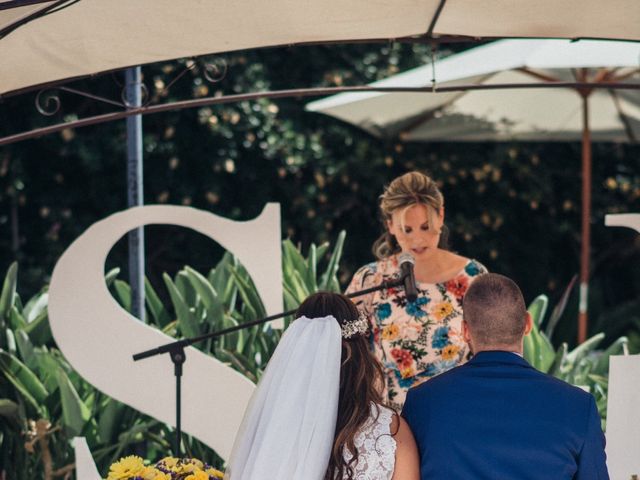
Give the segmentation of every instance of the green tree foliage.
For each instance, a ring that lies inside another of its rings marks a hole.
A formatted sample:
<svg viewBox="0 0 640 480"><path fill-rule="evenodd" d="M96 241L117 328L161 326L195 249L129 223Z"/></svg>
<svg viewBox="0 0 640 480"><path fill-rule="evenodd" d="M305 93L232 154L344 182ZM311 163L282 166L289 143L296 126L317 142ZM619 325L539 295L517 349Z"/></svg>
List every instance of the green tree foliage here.
<svg viewBox="0 0 640 480"><path fill-rule="evenodd" d="M384 185L395 176L413 168L425 170L441 182L453 249L517 280L529 301L542 290L557 298L578 269L580 240L580 146L576 144L402 144L392 139L379 140L331 118L304 111L305 97L219 105L144 117L145 202L193 205L233 219L252 219L269 200L282 203L284 236L301 245L335 239L339 230L349 231L339 278L343 286L358 266L372 260L370 245L380 232L375 202ZM47 278L64 248L93 222L126 207L124 121L68 131L0 149L0 267L6 268L14 259L20 261L26 291L33 295ZM359 85L423 63L431 56L428 45L392 44L299 47L255 50L224 55L229 70L222 82L208 83L198 63L166 91L166 86L183 71L190 59L143 67L143 76L150 95L163 101L293 87ZM607 331L609 342L625 333L632 344L640 345L640 306L635 299L640 288L640 273L633 266L640 258L636 233L604 227L604 214L640 211L640 147L596 143L594 152L592 236L591 331ZM162 272L176 272L185 262L203 272L222 256L222 250L180 228L147 228L147 274L156 288L163 283ZM7 98L0 106L0 136L37 127L51 121L36 112L33 94ZM60 120L107 112L111 107L62 93L62 110L52 118ZM121 72L94 79L74 82L73 86L114 99L120 98ZM577 302L575 291L556 335L558 340L574 344ZM124 242L110 256L109 267L126 265Z"/></svg>

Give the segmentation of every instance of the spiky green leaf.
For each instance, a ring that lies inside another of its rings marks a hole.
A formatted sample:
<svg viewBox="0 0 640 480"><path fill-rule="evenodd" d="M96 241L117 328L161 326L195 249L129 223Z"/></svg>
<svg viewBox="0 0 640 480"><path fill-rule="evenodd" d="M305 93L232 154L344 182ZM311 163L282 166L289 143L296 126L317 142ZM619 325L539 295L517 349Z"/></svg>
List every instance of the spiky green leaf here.
<svg viewBox="0 0 640 480"><path fill-rule="evenodd" d="M337 239L326 270L322 275L318 286L320 290L324 290L335 289L337 284L336 277L338 271L340 258L341 259L343 247L346 236L346 231L341 231Z"/></svg>
<svg viewBox="0 0 640 480"><path fill-rule="evenodd" d="M116 297L121 306L127 311L131 312L132 303L131 288L127 282L117 279L113 283L114 288L116 293Z"/></svg>
<svg viewBox="0 0 640 480"><path fill-rule="evenodd" d="M148 309L153 320L161 329L167 326L171 322L171 318L161 301L157 293L147 278L145 276L145 302Z"/></svg>
<svg viewBox="0 0 640 480"><path fill-rule="evenodd" d="M58 368L57 376L61 399L62 414L64 427L72 436L78 436L84 429L86 423L90 421L91 417L90 410L81 399L70 379L62 368Z"/></svg>
<svg viewBox="0 0 640 480"><path fill-rule="evenodd" d="M162 275L176 313L178 327L184 336L189 337L198 336L200 333L199 323L196 318L195 312L191 310L177 287L171 279L166 273Z"/></svg>
<svg viewBox="0 0 640 480"><path fill-rule="evenodd" d="M41 382L36 374L17 358L5 351L0 349L0 370L5 377L16 389L20 394L40 415L44 415L44 411L42 406L49 393Z"/></svg>
<svg viewBox="0 0 640 480"><path fill-rule="evenodd" d="M11 308L14 304L16 295L17 278L18 266L17 262L13 262L10 266L5 276L2 289L0 293L0 326L2 325L2 321L8 317Z"/></svg>

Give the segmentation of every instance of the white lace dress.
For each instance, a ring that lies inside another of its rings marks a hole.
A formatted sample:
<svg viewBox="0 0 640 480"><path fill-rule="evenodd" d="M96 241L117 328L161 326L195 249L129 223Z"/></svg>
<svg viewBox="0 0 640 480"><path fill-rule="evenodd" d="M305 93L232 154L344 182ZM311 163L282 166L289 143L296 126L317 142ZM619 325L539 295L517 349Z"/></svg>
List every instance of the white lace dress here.
<svg viewBox="0 0 640 480"><path fill-rule="evenodd" d="M391 409L383 406L372 404L370 420L362 428L355 437L355 445L358 450L358 461L354 468L354 480L390 480L393 475L395 463L396 442L391 433L391 424L394 413ZM347 462L352 458L352 454L347 450L344 457Z"/></svg>

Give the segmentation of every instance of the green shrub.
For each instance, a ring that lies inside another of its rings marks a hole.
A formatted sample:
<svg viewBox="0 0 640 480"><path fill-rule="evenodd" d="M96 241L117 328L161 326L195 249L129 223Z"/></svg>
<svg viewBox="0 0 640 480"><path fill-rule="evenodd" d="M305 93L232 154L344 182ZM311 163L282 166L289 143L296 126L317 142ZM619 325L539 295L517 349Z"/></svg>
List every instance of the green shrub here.
<svg viewBox="0 0 640 480"><path fill-rule="evenodd" d="M609 357L613 355L628 354L628 341L626 337L620 337L604 351L596 349L605 337L604 333L598 333L570 351L565 341L556 350L550 340L553 330L562 313L564 302L568 294L568 290L558 306L551 315L545 332L541 330L548 305L548 298L544 295L540 295L530 304L528 311L532 315L533 325L531 332L524 338L524 357L535 368L586 390L594 395L602 419L603 429L606 425L606 412L608 388Z"/></svg>
<svg viewBox="0 0 640 480"><path fill-rule="evenodd" d="M75 436L84 436L101 471L125 453L133 451L151 458L159 458L171 451L172 432L168 427L103 394L76 374L54 343L49 326L47 312L47 287L23 304L17 292L18 266L14 262L7 272L0 296L0 415L4 420L0 427L0 472L4 471L7 477L15 480L50 479L73 469L73 452L70 441ZM166 307L150 283L146 281L146 316L149 324L176 338L197 336L267 316L263 305L247 270L228 252L206 276L185 265L173 278L166 273L163 277L172 304ZM320 290L340 290L336 276L345 236L342 231L331 253L328 244L317 246L312 244L306 257L288 239L282 243L284 303L287 309L294 309L310 293ZM215 356L252 380L257 381L282 335L282 330L263 325L231 333L218 339L200 342L195 347ZM106 273L105 281L114 296L125 309L131 309L131 288L125 281L118 279L118 269ZM183 447L188 455L220 464L220 459L202 443L185 436ZM319 274L319 266L326 263L324 270ZM292 318L285 318L286 326Z"/></svg>

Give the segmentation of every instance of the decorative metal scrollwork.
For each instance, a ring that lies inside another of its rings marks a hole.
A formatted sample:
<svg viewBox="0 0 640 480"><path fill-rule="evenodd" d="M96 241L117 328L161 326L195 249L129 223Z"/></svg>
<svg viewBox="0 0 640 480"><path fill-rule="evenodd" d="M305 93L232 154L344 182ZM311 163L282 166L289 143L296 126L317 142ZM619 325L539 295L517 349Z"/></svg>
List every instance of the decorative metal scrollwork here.
<svg viewBox="0 0 640 480"><path fill-rule="evenodd" d="M111 99L65 86L60 86L41 90L36 96L35 103L38 112L45 116L53 116L60 111L62 104L59 93L62 92L69 93L87 98L106 104L127 110L135 108L142 108L157 104L160 98L167 95L173 85L189 71L197 71L208 83L218 83L224 79L228 71L228 63L223 57L198 57L187 60L184 65L184 69L175 75L167 85L152 95L148 86L142 81L140 82L141 100L139 106L127 97L127 84L121 81L118 74L112 73L112 78L120 88L120 99Z"/></svg>
<svg viewBox="0 0 640 480"><path fill-rule="evenodd" d="M216 83L222 81L226 76L228 69L228 63L224 58L220 57L216 57L211 60L200 59L203 75L208 82L212 83Z"/></svg>
<svg viewBox="0 0 640 480"><path fill-rule="evenodd" d="M124 100L120 102L97 95L72 88L63 86L59 86L54 89L44 89L38 92L35 101L35 106L39 113L45 116L52 116L59 112L62 104L60 97L59 92L69 93L117 107L128 107ZM146 86L142 85L143 96L146 90Z"/></svg>
<svg viewBox="0 0 640 480"><path fill-rule="evenodd" d="M61 101L58 94L56 90L46 89L38 92L35 101L35 105L38 112L44 116L52 116L59 112L61 105Z"/></svg>
<svg viewBox="0 0 640 480"><path fill-rule="evenodd" d="M122 106L128 109L135 108L140 108L148 106L152 102L152 98L149 94L148 88L144 82L140 82L141 98L141 104L137 105L129 101L127 97L127 85L122 86L121 90L121 94Z"/></svg>

